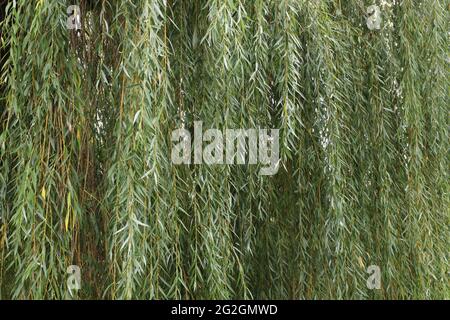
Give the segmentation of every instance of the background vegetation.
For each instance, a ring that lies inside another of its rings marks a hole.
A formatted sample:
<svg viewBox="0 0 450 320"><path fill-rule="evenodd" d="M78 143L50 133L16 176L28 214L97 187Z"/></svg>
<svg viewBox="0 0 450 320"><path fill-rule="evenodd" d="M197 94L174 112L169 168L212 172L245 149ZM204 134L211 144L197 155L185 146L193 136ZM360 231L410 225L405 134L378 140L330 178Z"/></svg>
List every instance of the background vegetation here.
<svg viewBox="0 0 450 320"><path fill-rule="evenodd" d="M216 298L302 299L357 298L368 299L449 298L448 95L449 83L448 2L443 0L191 0L103 0L99 1L19 0L1 2L0 151L0 298L69 298L66 269L72 264L81 266L82 288L73 297L90 299L169 298L193 299ZM204 128L281 128L281 168L275 177L258 176L259 166L172 166L170 159L172 130L184 126L192 130L194 120L204 121ZM366 7L375 3L381 7L383 29L371 31L366 27ZM82 31L66 29L67 6L81 5ZM381 266L382 290L369 290L366 286L368 265Z"/></svg>

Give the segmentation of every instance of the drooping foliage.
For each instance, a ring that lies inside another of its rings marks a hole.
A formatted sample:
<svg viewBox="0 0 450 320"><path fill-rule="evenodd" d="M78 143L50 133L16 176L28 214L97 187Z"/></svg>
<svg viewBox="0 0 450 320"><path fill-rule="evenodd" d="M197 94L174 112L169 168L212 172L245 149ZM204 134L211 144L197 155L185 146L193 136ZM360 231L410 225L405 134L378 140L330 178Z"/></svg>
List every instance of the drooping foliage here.
<svg viewBox="0 0 450 320"><path fill-rule="evenodd" d="M171 299L308 299L357 298L368 299L449 298L448 106L449 70L448 32L449 6L444 0L193 0L78 0L18 0L1 2L0 143L0 298ZM171 131L183 127L193 132L195 121L203 121L203 128L280 128L280 168L276 176L259 176L260 165L174 165L171 161ZM67 290L67 266L78 265L82 274L81 291ZM381 8L381 30L366 27L366 8L374 3ZM81 31L66 28L68 6L77 4L81 9ZM367 288L367 268L373 264L381 269L381 290Z"/></svg>

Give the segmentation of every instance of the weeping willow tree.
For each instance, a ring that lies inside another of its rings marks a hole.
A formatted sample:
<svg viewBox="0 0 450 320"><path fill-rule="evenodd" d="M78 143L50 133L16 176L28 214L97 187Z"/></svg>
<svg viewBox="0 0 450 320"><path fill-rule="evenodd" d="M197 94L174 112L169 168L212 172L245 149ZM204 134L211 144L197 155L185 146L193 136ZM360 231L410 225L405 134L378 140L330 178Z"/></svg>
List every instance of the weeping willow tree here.
<svg viewBox="0 0 450 320"><path fill-rule="evenodd" d="M365 299L450 298L449 282L448 111L449 66L448 35L449 7L445 0L314 0L100 0L96 1L20 0L1 2L0 149L0 299L81 299ZM259 176L260 165L174 165L171 161L171 132L179 127L193 131L195 121L203 121L204 128L278 128L280 132L280 168L276 176ZM81 267L81 290L67 290L67 266ZM368 266L380 266L382 287L372 291L366 286ZM377 4L382 18L380 29L367 28L366 8ZM81 30L66 28L68 6L80 6Z"/></svg>

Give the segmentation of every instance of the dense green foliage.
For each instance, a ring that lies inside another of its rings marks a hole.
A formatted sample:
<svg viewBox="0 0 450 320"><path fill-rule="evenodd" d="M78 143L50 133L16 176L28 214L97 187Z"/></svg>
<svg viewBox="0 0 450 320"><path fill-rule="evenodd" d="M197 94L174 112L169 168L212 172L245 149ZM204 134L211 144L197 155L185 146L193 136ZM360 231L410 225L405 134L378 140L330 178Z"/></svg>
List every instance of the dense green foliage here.
<svg viewBox="0 0 450 320"><path fill-rule="evenodd" d="M69 298L66 269L70 265L81 266L82 286L74 298L151 299L257 298L290 299L359 298L366 299L449 298L449 222L448 171L449 8L446 0L98 0L20 0L2 1L0 103L0 298ZM185 126L191 130L197 119L207 128L280 128L281 168L275 176L258 176L259 165L173 165L170 160L172 130ZM382 16L381 30L369 30L366 25L366 8L373 3L380 5ZM81 5L82 31L66 29L67 6ZM378 265L383 273L381 290L367 289L367 266Z"/></svg>

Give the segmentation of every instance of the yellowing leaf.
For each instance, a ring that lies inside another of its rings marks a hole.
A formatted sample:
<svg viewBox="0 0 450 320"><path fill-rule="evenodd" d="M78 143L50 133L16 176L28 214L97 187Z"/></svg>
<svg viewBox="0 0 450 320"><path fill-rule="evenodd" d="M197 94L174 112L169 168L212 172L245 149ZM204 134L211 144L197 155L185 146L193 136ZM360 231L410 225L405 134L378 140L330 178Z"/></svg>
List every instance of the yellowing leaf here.
<svg viewBox="0 0 450 320"><path fill-rule="evenodd" d="M360 257L358 257L358 261L361 268L364 268L364 263L362 258Z"/></svg>
<svg viewBox="0 0 450 320"><path fill-rule="evenodd" d="M41 5L42 7L42 5L44 1L45 0L39 0L36 5L36 9L38 9Z"/></svg>
<svg viewBox="0 0 450 320"><path fill-rule="evenodd" d="M68 230L68 226L70 217L71 203L71 198L69 193L67 196L67 213L65 219L65 225L66 233Z"/></svg>

